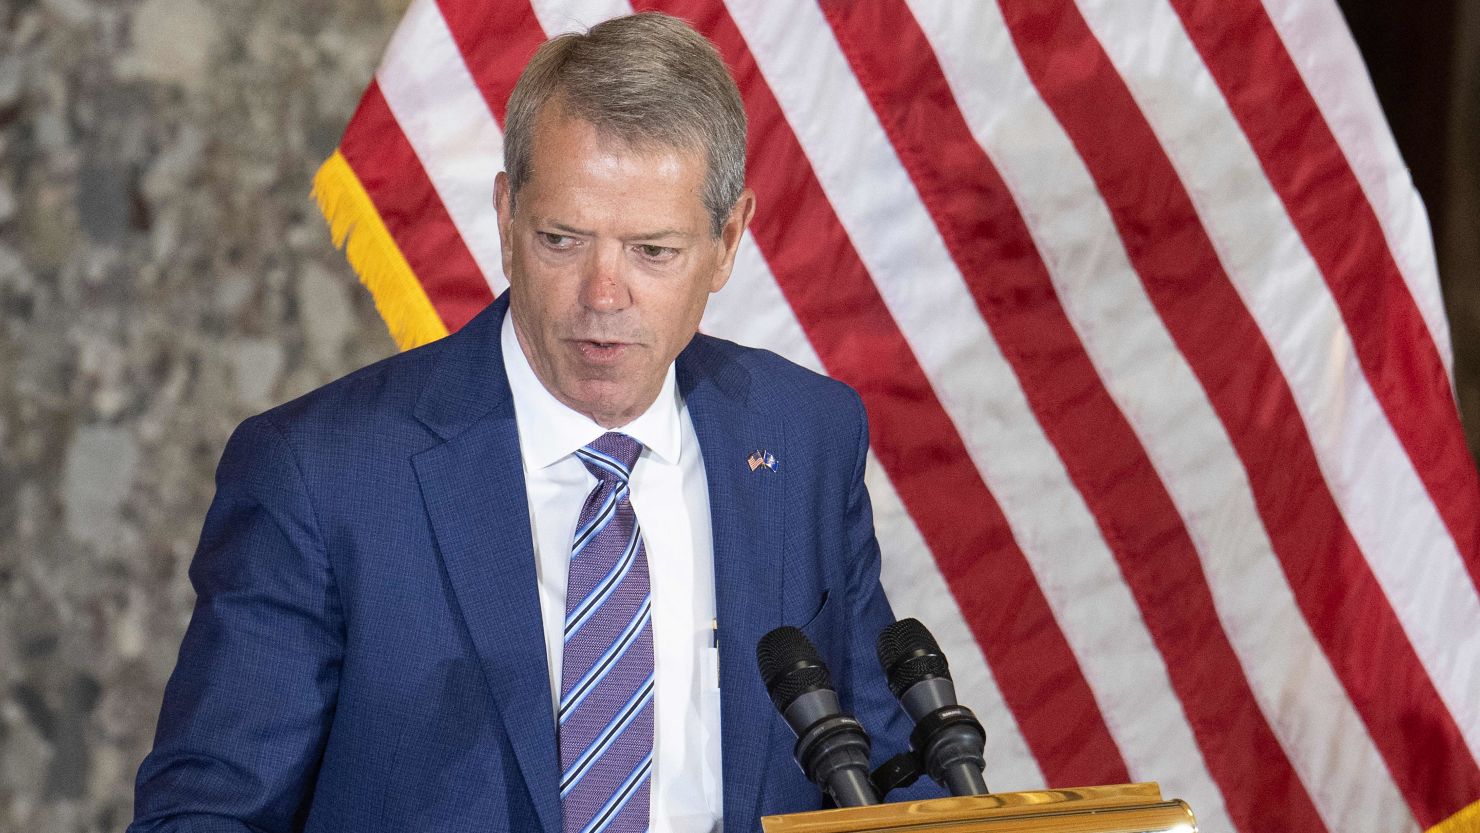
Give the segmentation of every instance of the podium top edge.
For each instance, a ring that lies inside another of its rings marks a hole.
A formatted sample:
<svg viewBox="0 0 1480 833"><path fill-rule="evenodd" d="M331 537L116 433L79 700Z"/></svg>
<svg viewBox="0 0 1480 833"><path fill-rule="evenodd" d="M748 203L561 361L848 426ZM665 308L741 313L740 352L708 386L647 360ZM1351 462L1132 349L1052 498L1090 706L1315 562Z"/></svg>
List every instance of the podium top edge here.
<svg viewBox="0 0 1480 833"><path fill-rule="evenodd" d="M765 833L830 833L846 831L907 829L960 821L980 820L987 817L1024 811L1051 813L1060 810L1087 811L1163 803L1159 784L1155 782L1053 789L946 798L770 816L763 817L762 826Z"/></svg>

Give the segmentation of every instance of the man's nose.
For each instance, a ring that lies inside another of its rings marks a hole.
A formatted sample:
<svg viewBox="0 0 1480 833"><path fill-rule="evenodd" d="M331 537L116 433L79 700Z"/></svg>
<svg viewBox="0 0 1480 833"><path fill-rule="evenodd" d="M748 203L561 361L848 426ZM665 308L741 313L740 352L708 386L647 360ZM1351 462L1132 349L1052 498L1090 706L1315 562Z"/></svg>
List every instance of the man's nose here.
<svg viewBox="0 0 1480 833"><path fill-rule="evenodd" d="M594 247L591 255L584 265L581 288L581 303L588 308L600 312L618 311L630 305L631 299L625 271L625 261L622 257L623 247L619 243L612 245L599 245Z"/></svg>

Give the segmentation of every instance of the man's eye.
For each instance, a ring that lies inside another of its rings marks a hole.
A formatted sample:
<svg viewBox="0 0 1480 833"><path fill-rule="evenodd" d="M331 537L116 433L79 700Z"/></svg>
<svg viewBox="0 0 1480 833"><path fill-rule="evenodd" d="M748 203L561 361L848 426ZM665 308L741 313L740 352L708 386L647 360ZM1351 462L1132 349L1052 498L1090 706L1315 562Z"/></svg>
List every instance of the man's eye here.
<svg viewBox="0 0 1480 833"><path fill-rule="evenodd" d="M649 260L658 261L668 260L673 257L678 253L678 249L650 244L640 244L635 247L640 255Z"/></svg>
<svg viewBox="0 0 1480 833"><path fill-rule="evenodd" d="M537 232L537 236L543 244L552 249L563 250L571 248L574 244L574 238L564 235L546 232Z"/></svg>

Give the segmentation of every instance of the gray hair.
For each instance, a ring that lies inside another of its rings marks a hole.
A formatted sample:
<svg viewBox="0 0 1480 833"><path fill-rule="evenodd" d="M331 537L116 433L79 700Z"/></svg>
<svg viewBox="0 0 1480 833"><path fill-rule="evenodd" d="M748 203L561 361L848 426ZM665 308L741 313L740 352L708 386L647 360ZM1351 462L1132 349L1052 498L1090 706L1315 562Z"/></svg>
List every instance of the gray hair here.
<svg viewBox="0 0 1480 833"><path fill-rule="evenodd" d="M604 21L583 34L563 33L540 46L523 71L510 97L505 124L504 164L510 181L511 198L529 177L535 121L543 106L554 98L570 114L635 147L658 145L705 153L708 160L702 199L710 215L713 234L718 237L745 184L746 118L737 87L714 46L682 20L662 13L647 12Z"/></svg>

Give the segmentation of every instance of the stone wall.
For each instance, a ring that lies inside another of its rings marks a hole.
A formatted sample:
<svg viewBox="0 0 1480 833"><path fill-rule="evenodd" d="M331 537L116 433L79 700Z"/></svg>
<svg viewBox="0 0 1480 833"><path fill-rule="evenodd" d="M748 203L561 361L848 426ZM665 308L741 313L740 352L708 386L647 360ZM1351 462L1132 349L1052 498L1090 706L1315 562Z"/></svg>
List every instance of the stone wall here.
<svg viewBox="0 0 1480 833"><path fill-rule="evenodd" d="M0 0L0 831L120 831L131 815L132 776L150 744L161 694L194 599L185 574L213 488L213 469L230 430L243 418L392 352L394 347L308 198L309 177L335 145L407 0Z"/></svg>
<svg viewBox="0 0 1480 833"><path fill-rule="evenodd" d="M245 417L394 351L392 344L306 196L311 173L334 146L407 0L0 0L0 832L121 830L131 813L131 777L149 745L162 690L194 599L185 574L213 487L211 474L230 429ZM1467 280L1450 284L1459 353L1473 357L1480 320L1473 251L1455 249L1446 262ZM1472 360L1460 382L1471 416L1480 418L1480 371ZM1467 230L1476 228L1473 131L1462 207ZM1474 234L1454 245L1474 247Z"/></svg>

